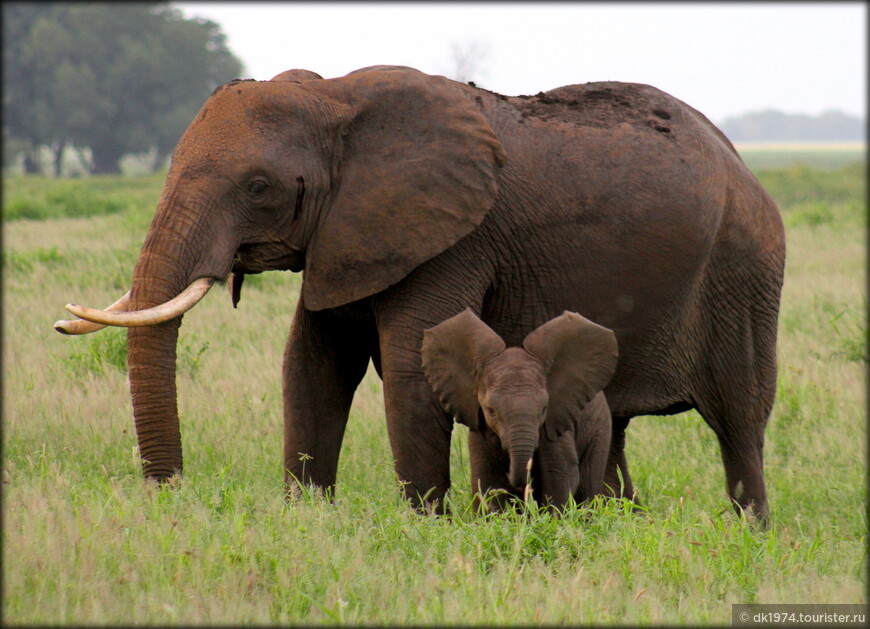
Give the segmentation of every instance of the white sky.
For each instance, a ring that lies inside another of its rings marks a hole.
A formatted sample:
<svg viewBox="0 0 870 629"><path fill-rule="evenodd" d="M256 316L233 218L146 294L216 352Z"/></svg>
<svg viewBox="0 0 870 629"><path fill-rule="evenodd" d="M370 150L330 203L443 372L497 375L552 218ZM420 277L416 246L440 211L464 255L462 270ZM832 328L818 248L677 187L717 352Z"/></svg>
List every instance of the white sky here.
<svg viewBox="0 0 870 629"><path fill-rule="evenodd" d="M291 2L242 3L174 2L186 17L200 16L220 23L231 50L245 63L246 77L264 80L290 68L306 68L331 79L365 66L380 64L407 65L431 74L453 74L453 45L474 45L485 51L474 78L480 86L508 95L531 94L568 84L607 80L647 83L669 92L720 123L727 117L772 108L791 113L817 114L833 108L864 117L866 112L866 40L867 8L864 2L828 2L770 3L488 2L385 3Z"/></svg>

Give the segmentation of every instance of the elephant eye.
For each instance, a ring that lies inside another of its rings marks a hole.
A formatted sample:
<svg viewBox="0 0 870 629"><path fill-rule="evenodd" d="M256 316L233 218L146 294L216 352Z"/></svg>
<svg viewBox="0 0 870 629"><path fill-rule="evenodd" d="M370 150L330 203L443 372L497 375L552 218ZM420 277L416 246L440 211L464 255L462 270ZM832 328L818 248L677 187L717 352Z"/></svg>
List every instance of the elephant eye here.
<svg viewBox="0 0 870 629"><path fill-rule="evenodd" d="M484 410L487 416L491 418L495 416L495 410L491 407L488 406L484 408Z"/></svg>
<svg viewBox="0 0 870 629"><path fill-rule="evenodd" d="M253 195L258 195L263 193L270 185L268 180L262 177L256 177L249 181L247 188L248 192Z"/></svg>

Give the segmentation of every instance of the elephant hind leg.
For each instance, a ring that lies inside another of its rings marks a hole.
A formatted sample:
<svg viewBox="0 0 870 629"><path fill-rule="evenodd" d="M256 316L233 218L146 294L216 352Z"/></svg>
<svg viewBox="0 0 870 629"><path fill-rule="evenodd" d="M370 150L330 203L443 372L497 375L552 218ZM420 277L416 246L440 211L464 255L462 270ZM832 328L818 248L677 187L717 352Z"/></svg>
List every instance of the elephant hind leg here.
<svg viewBox="0 0 870 629"><path fill-rule="evenodd" d="M706 340L696 372L704 379L696 383L694 399L696 408L718 437L726 477L727 491L737 510L753 514L759 524L766 524L768 511L763 464L764 431L774 403L777 379L777 360L776 351L779 307L784 265L784 245L781 225L771 224L765 238L755 242L743 241L740 253L722 249L709 262L710 275L705 281L701 300L705 329L698 336Z"/></svg>
<svg viewBox="0 0 870 629"><path fill-rule="evenodd" d="M743 441L734 441L729 438L718 434L723 462L725 469L727 491L738 512L742 511L758 520L765 527L767 523L768 513L768 505L763 470L763 435L754 444Z"/></svg>
<svg viewBox="0 0 870 629"><path fill-rule="evenodd" d="M754 517L763 526L767 523L768 505L764 477L763 449L764 443L764 430L769 412L769 405L766 401L756 398L751 400L743 400L745 404L735 404L740 400L732 400L722 408L712 409L699 404L698 410L717 435L725 472L727 492L737 511Z"/></svg>
<svg viewBox="0 0 870 629"><path fill-rule="evenodd" d="M745 326L742 338L735 332L732 337L731 352L712 353L707 372L714 376L697 401L696 408L718 437L725 471L727 491L738 512L742 511L754 516L764 526L769 512L764 479L763 453L765 428L773 405L776 388L775 337L772 333L760 335L751 324Z"/></svg>
<svg viewBox="0 0 870 629"><path fill-rule="evenodd" d="M604 478L604 494L613 497L630 499L640 504L629 473L625 453L625 431L630 421L631 417L613 417L611 438Z"/></svg>

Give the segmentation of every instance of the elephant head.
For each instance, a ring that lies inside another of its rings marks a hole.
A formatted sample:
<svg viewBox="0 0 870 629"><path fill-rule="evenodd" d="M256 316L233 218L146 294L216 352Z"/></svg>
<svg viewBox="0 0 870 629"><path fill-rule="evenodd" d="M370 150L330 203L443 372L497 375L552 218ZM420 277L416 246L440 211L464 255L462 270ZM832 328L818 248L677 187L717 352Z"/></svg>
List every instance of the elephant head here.
<svg viewBox="0 0 870 629"><path fill-rule="evenodd" d="M618 355L616 338L612 331L595 324L576 313L566 312L537 328L526 337L522 347L506 348L504 341L470 310L470 308L424 332L422 350L423 368L433 389L446 409L472 430L490 430L497 436L510 458L508 481L515 489L525 485L527 470L543 432L547 439L553 440L570 428L572 419L609 381L615 370Z"/></svg>
<svg viewBox="0 0 870 629"><path fill-rule="evenodd" d="M89 321L60 321L55 325L62 333L90 333L105 324L128 326L128 360L134 416L146 477L164 479L183 469L175 389L176 341L182 315L216 282L230 281L234 304L238 301L243 275L270 270L304 271L301 300L309 311L336 307L374 294L401 280L415 267L449 247L480 224L497 195L497 173L505 158L500 144L472 98L459 83L407 69L379 68L329 80L302 69L284 72L271 81L235 80L218 88L205 103L177 144L154 218L133 273L131 292L103 312L68 305L72 313Z"/></svg>

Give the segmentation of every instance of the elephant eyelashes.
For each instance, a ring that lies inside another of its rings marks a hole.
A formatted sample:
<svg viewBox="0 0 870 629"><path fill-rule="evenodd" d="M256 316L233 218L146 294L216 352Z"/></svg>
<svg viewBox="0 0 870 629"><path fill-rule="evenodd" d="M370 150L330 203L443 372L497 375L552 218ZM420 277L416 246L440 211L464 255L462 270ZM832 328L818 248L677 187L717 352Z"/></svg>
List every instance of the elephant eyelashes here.
<svg viewBox="0 0 870 629"><path fill-rule="evenodd" d="M295 205L293 219L294 220L298 218L301 208L305 192L305 181L303 176L298 176L296 179L298 186L298 188Z"/></svg>
<svg viewBox="0 0 870 629"><path fill-rule="evenodd" d="M247 190L251 195L259 195L263 193L270 185L268 181L263 177L253 179L248 183Z"/></svg>

